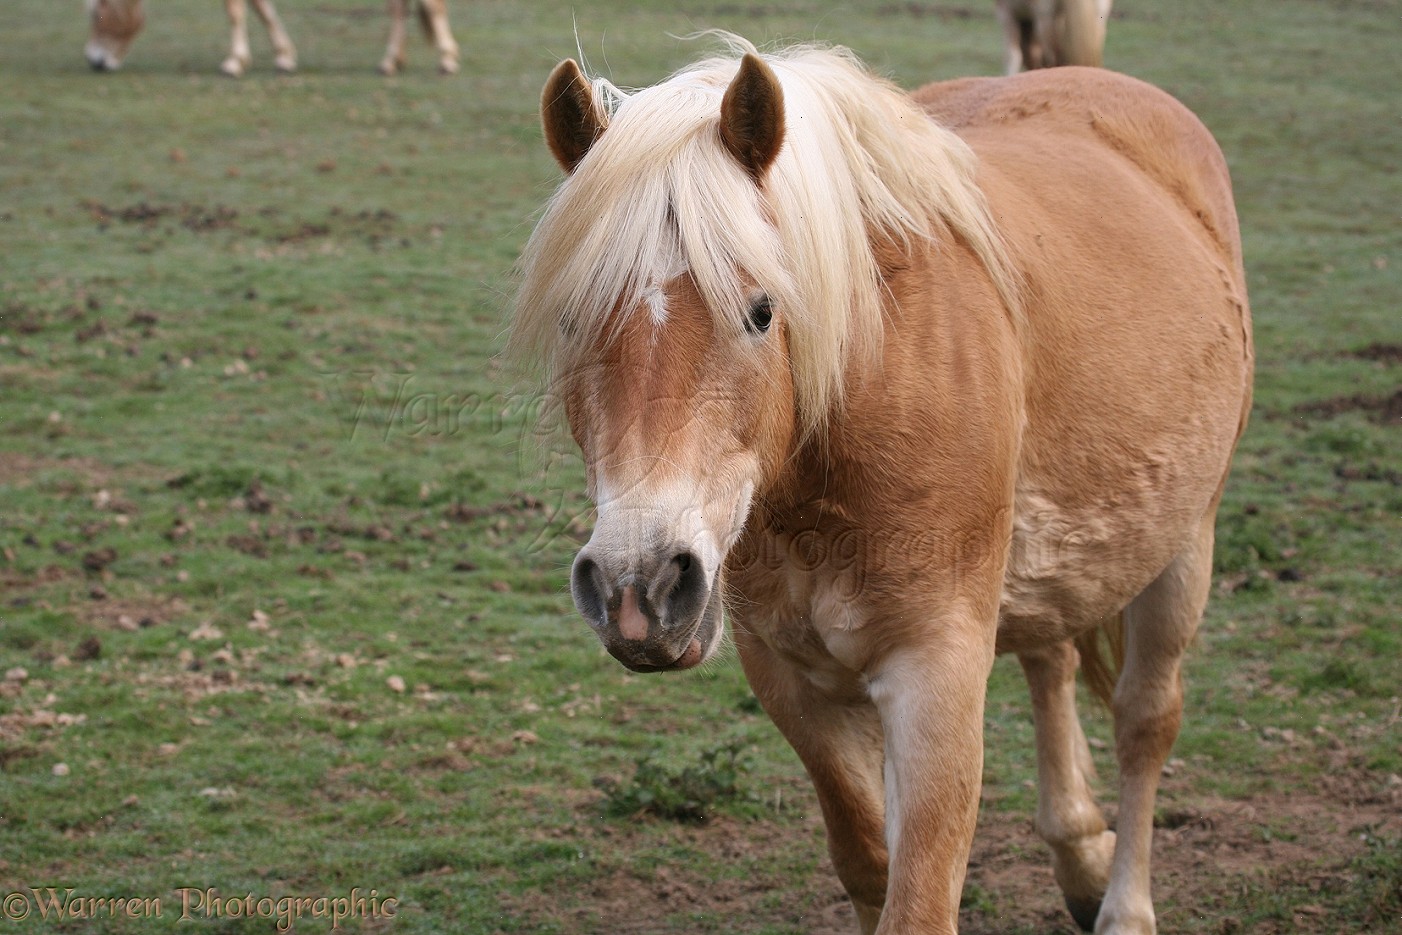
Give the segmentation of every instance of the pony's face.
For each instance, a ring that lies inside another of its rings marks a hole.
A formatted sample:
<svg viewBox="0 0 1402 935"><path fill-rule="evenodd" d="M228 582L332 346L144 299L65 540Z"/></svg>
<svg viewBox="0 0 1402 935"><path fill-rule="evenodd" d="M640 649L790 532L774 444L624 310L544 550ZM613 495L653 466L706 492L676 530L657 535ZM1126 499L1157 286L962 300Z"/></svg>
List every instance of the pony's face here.
<svg viewBox="0 0 1402 935"><path fill-rule="evenodd" d="M594 532L573 563L570 588L577 607L615 658L634 671L688 669L712 656L723 634L723 567L727 554L741 534L755 497L781 469L795 435L795 405L783 311L758 287L750 288L742 310L710 308L685 263L679 260L659 271L634 300L621 300L596 333L571 337L579 346L556 381L572 434L583 455L598 516ZM547 139L566 170L573 171L588 146L603 133L578 72L571 62L556 71L545 95ZM770 127L768 139L736 148L757 185L780 140ZM762 86L746 99L749 105L766 92ZM763 83L773 75L748 78Z"/></svg>
<svg viewBox="0 0 1402 935"><path fill-rule="evenodd" d="M660 287L648 298L649 308L628 314L618 334L585 355L560 384L570 428L587 464L590 491L599 511L593 535L574 561L570 586L576 605L617 660L637 671L690 668L711 656L722 636L722 565L742 531L754 497L779 470L794 430L794 409L783 324L762 293L753 297L749 329L728 334L704 303L685 273Z"/></svg>
<svg viewBox="0 0 1402 935"><path fill-rule="evenodd" d="M85 48L85 55L92 68L99 71L111 71L119 68L131 44L144 25L145 15L141 0L87 0L91 26L90 37Z"/></svg>

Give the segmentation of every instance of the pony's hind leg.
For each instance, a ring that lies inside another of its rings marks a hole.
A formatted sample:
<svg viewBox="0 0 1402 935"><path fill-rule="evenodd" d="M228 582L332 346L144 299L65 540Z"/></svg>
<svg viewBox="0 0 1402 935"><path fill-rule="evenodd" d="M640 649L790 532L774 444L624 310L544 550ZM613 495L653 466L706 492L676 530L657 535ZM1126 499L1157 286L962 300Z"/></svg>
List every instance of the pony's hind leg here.
<svg viewBox="0 0 1402 935"><path fill-rule="evenodd" d="M1113 696L1116 751L1120 774L1117 839L1110 881L1095 927L1097 935L1154 935L1156 926L1150 891L1150 865L1155 799L1161 772L1178 734L1182 709L1181 660L1197 629L1208 595L1211 577L1214 510L1205 517L1196 537L1125 610L1125 662Z"/></svg>
<svg viewBox="0 0 1402 935"><path fill-rule="evenodd" d="M1018 655L1031 692L1039 778L1036 830L1052 849L1054 876L1071 913L1082 929L1091 930L1108 883L1115 840L1091 794L1090 781L1094 775L1089 749L1076 712L1075 679L1079 654L1070 642L1065 642Z"/></svg>
<svg viewBox="0 0 1402 935"><path fill-rule="evenodd" d="M439 69L442 74L447 75L455 74L459 69L459 47L450 30L446 0L419 0L419 11L426 30L434 44L439 56Z"/></svg>
<svg viewBox="0 0 1402 935"><path fill-rule="evenodd" d="M293 72L296 68L296 50L276 11L271 0L251 0L255 10L266 27L274 52L276 69L285 72Z"/></svg>

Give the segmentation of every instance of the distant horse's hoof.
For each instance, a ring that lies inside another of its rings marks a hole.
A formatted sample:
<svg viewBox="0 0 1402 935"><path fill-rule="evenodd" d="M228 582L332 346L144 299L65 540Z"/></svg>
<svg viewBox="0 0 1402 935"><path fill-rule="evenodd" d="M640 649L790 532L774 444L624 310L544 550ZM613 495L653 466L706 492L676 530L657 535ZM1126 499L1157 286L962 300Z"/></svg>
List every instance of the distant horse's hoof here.
<svg viewBox="0 0 1402 935"><path fill-rule="evenodd" d="M296 58L287 56L280 56L275 59L275 67L280 73L289 74L295 72L297 67Z"/></svg>
<svg viewBox="0 0 1402 935"><path fill-rule="evenodd" d="M228 56L221 65L221 70L226 76L238 78L242 76L247 64L236 56Z"/></svg>
<svg viewBox="0 0 1402 935"><path fill-rule="evenodd" d="M1065 901L1068 910L1075 921L1084 932L1093 932L1101 904L1101 899L1066 896Z"/></svg>
<svg viewBox="0 0 1402 935"><path fill-rule="evenodd" d="M459 69L459 60L455 57L446 57L440 58L439 68L440 74L446 76L458 74Z"/></svg>
<svg viewBox="0 0 1402 935"><path fill-rule="evenodd" d="M402 68L403 62L391 57L386 57L381 63L379 67L380 73L388 78L397 75Z"/></svg>

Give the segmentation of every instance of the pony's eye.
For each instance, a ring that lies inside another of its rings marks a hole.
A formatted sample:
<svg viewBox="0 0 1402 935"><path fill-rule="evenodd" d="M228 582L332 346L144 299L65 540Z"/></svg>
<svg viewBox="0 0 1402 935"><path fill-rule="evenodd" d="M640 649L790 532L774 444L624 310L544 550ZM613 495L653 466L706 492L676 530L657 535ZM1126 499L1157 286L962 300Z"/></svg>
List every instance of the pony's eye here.
<svg viewBox="0 0 1402 935"><path fill-rule="evenodd" d="M772 305L768 296L762 296L753 302L749 310L746 323L746 328L751 334L758 335L766 333L769 329L772 319Z"/></svg>

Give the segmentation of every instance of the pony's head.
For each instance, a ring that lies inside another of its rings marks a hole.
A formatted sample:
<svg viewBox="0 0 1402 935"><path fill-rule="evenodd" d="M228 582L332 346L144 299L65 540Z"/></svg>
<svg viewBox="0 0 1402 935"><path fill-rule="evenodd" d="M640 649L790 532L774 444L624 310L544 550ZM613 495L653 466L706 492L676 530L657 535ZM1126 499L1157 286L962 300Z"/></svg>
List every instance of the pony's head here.
<svg viewBox="0 0 1402 935"><path fill-rule="evenodd" d="M722 637L723 565L757 499L772 495L802 445L840 411L850 364L879 354L887 292L880 259L952 229L996 270L1003 261L973 178L972 156L961 141L926 118L905 94L866 73L845 52L807 48L766 56L735 38L735 57L704 61L655 87L630 94L584 75L574 61L564 61L550 76L543 94L544 137L567 175L523 252L513 344L544 365L584 461L598 516L593 535L574 561L570 583L574 601L612 655L638 672L690 668L712 655Z"/></svg>
<svg viewBox="0 0 1402 935"><path fill-rule="evenodd" d="M99 71L110 71L118 69L130 46L144 25L145 15L141 0L87 0L90 23L90 36L85 48L85 56L93 69Z"/></svg>

